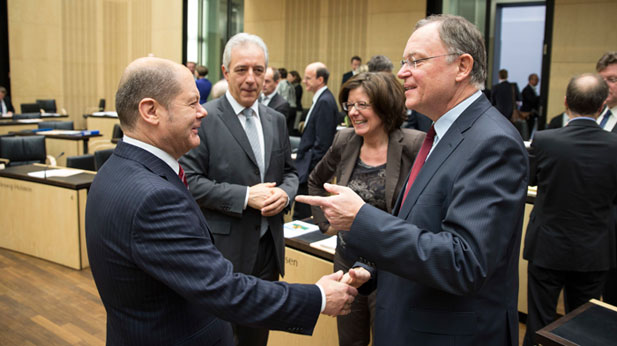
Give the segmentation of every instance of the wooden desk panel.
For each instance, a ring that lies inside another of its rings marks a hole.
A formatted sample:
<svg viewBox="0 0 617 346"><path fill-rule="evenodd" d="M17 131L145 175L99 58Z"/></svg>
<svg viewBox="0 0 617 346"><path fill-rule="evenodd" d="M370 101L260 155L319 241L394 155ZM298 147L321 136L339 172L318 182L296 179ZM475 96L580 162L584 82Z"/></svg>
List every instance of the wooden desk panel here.
<svg viewBox="0 0 617 346"><path fill-rule="evenodd" d="M15 123L11 122L10 124L6 123L4 124L0 123L0 135L9 134L7 133L14 132L18 132L24 130L33 130L38 128L38 125L35 123Z"/></svg>
<svg viewBox="0 0 617 346"><path fill-rule="evenodd" d="M321 259L314 256L286 246L285 261L285 276L284 281L292 283L301 283L314 284L323 276L333 272L333 266L332 262ZM271 331L269 337L268 346L312 346L316 345L325 346L334 346L338 345L338 336L336 324L336 318L323 315L320 316L312 336L293 334L277 331Z"/></svg>
<svg viewBox="0 0 617 346"><path fill-rule="evenodd" d="M110 144L113 132L114 125L120 123L118 118L114 117L96 116L92 116L90 115L86 117L86 125L88 130L99 130L103 137L98 139L108 140Z"/></svg>
<svg viewBox="0 0 617 346"><path fill-rule="evenodd" d="M56 138L51 138L46 136L45 141L46 145L46 149L47 155L50 155L56 158L56 162L57 166L66 166L66 158L69 156L74 156L81 155L85 154L84 147L84 140L71 140ZM59 157L61 153L65 153L60 157Z"/></svg>
<svg viewBox="0 0 617 346"><path fill-rule="evenodd" d="M74 190L15 179L0 177L0 199L3 205L0 209L0 218L3 230L0 236L0 246L54 262L76 269L81 269L89 264L85 255L84 227L80 227L80 220L85 217L86 189Z"/></svg>

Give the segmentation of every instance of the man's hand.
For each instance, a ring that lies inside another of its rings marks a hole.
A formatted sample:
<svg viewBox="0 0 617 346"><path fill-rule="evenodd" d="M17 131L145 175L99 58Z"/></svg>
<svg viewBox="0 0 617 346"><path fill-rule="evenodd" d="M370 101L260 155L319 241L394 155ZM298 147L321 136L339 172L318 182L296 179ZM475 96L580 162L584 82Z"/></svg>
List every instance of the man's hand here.
<svg viewBox="0 0 617 346"><path fill-rule="evenodd" d="M271 194L271 188L275 187L277 183L261 183L249 187L249 191L248 206L255 209L260 210L264 207L264 202Z"/></svg>
<svg viewBox="0 0 617 346"><path fill-rule="evenodd" d="M273 216L279 214L287 205L289 197L285 191L278 187L270 188L271 195L264 200L263 205L264 205L261 210L262 216Z"/></svg>
<svg viewBox="0 0 617 346"><path fill-rule="evenodd" d="M339 230L349 230L359 210L366 203L358 195L349 188L344 186L330 184L326 183L324 189L333 195L327 197L315 196L304 196L302 195L296 196L295 201L321 207L325 216L333 228Z"/></svg>
<svg viewBox="0 0 617 346"><path fill-rule="evenodd" d="M338 271L338 272L328 275L322 277L317 283L324 291L326 298L326 307L322 313L330 316L345 315L351 313L351 304L358 292L355 288L346 284L339 282L343 277L343 271Z"/></svg>
<svg viewBox="0 0 617 346"><path fill-rule="evenodd" d="M371 276L369 272L365 268L360 267L350 269L342 278L341 282L357 288L361 286L369 280Z"/></svg>

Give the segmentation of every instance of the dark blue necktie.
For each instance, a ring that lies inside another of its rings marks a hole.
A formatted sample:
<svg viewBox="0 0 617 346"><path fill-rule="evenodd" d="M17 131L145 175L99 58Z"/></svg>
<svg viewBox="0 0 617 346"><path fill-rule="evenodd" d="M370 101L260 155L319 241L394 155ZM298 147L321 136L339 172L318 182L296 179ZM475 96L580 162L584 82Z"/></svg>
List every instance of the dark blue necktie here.
<svg viewBox="0 0 617 346"><path fill-rule="evenodd" d="M609 108L605 114L599 125L600 127L604 129L607 122L609 118L612 114L611 110Z"/></svg>

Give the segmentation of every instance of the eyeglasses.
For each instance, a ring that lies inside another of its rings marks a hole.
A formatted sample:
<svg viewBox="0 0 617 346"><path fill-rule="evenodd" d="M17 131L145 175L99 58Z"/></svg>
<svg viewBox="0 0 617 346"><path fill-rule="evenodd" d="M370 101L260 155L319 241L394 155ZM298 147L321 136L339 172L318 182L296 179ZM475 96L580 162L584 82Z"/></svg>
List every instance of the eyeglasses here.
<svg viewBox="0 0 617 346"><path fill-rule="evenodd" d="M453 53L449 53L451 54L446 54L429 57L418 59L416 59L412 56L408 58L401 60L401 67L407 66L408 67L412 69L417 69L418 62L419 63L432 59L445 56L455 55L459 55L461 54Z"/></svg>
<svg viewBox="0 0 617 346"><path fill-rule="evenodd" d="M358 111L363 110L364 110L370 107L372 105L369 103L363 102L359 102L353 103L345 102L341 104L344 111L350 111L354 106Z"/></svg>

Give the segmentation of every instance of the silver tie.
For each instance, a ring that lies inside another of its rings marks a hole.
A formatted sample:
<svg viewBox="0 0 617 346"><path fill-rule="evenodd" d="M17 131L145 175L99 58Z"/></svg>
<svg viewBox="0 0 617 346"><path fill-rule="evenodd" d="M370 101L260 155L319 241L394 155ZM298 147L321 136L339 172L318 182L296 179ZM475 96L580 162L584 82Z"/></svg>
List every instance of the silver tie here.
<svg viewBox="0 0 617 346"><path fill-rule="evenodd" d="M257 161L260 172L261 183L264 181L264 161L263 157L261 153L261 147L259 142L258 131L255 123L256 119L253 114L253 110L249 108L245 108L243 112L246 118L245 125L245 131L251 145L254 154ZM268 228L268 222L266 218L262 216L261 218L260 233L260 238L267 232Z"/></svg>
<svg viewBox="0 0 617 346"><path fill-rule="evenodd" d="M245 127L245 131L252 148L255 157L260 171L260 176L262 183L264 178L264 161L259 140L258 131L255 122L256 120L253 114L253 110L249 108L245 108L243 112L246 118Z"/></svg>

